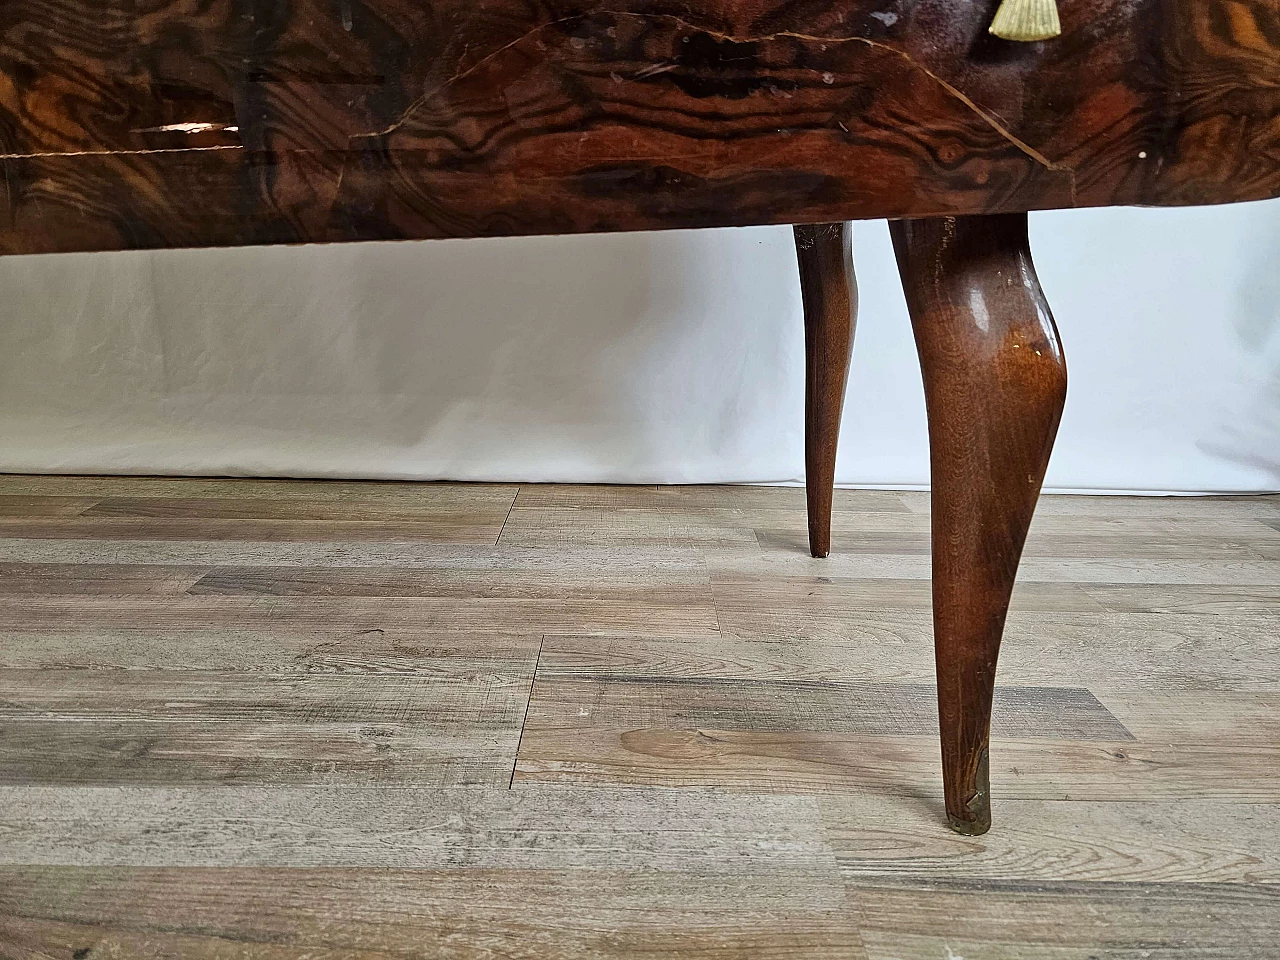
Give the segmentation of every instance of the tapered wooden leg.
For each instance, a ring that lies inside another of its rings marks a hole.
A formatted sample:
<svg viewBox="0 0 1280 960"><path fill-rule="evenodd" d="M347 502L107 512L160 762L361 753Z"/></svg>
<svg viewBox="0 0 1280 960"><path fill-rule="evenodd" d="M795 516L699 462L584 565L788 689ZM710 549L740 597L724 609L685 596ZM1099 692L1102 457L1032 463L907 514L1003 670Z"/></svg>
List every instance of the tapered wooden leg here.
<svg viewBox="0 0 1280 960"><path fill-rule="evenodd" d="M827 557L830 551L831 516L836 457L842 411L856 323L857 289L852 257L851 232L849 223L794 226L801 284L806 340L806 485L810 547L813 557Z"/></svg>
<svg viewBox="0 0 1280 960"><path fill-rule="evenodd" d="M952 829L965 834L983 834L990 826L988 755L990 718L998 651L1018 564L1059 423L1066 393L1066 370L1053 319L1037 279L1029 250L1026 214L902 221L890 225L923 370L931 450L934 626L946 809Z"/></svg>

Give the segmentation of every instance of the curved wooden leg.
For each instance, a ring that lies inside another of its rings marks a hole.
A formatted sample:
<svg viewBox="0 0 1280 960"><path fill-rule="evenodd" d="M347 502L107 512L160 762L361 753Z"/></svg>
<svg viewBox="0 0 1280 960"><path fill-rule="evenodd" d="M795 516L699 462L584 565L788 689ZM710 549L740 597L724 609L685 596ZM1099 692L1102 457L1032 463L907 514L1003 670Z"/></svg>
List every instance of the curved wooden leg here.
<svg viewBox="0 0 1280 960"><path fill-rule="evenodd" d="M1066 369L1052 316L1035 274L1029 250L1026 214L898 221L890 225L923 370L931 451L934 626L946 809L951 828L966 834L983 834L990 826L988 743L997 656L1019 560L1058 427L1066 393Z"/></svg>
<svg viewBox="0 0 1280 960"><path fill-rule="evenodd" d="M857 315L857 287L853 267L850 224L843 223L794 226L801 283L806 341L806 485L810 547L813 557L826 557L830 551L831 514L837 447Z"/></svg>

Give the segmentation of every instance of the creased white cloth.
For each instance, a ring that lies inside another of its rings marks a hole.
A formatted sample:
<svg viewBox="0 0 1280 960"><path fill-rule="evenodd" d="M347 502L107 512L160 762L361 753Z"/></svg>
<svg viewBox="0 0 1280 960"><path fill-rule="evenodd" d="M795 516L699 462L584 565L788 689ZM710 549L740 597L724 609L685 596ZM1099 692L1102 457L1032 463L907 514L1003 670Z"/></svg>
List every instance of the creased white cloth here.
<svg viewBox="0 0 1280 960"><path fill-rule="evenodd" d="M0 258L0 470L596 482L785 482L803 479L803 343L796 264L788 227L592 236ZM1068 408L1048 480L1050 488L1113 491L1251 491L1280 489L1280 202L1224 208L1080 211L1032 216L1033 251L1063 336L1071 380ZM929 479L923 403L909 327L884 223L865 223L854 230L862 307L840 454L840 483L921 487Z"/></svg>

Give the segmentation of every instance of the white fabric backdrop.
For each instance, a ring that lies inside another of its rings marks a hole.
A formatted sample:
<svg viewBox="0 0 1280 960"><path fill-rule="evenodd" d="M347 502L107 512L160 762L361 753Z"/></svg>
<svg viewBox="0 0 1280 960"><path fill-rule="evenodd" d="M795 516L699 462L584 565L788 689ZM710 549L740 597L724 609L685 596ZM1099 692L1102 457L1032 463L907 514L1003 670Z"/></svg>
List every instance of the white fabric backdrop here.
<svg viewBox="0 0 1280 960"><path fill-rule="evenodd" d="M0 258L0 471L164 473L347 477L649 482L790 481L802 479L802 338L796 265L788 227L582 237ZM1280 490L1280 203L1228 208L1084 211L1033 216L1032 246L1063 336L1072 379L1068 407L1047 483L1054 489L1160 491ZM862 309L839 462L840 483L915 487L927 483L927 454L920 380L885 224L865 223L854 231Z"/></svg>

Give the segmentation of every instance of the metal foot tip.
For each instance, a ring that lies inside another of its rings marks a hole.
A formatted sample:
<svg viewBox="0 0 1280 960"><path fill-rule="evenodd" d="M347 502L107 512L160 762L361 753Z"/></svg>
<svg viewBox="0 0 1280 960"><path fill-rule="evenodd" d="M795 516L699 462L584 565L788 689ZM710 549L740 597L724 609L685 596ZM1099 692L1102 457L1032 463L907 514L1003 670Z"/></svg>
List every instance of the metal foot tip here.
<svg viewBox="0 0 1280 960"><path fill-rule="evenodd" d="M948 815L948 824L953 831L959 834L967 836L979 836L985 834L990 830L991 824L989 809L985 819L967 821Z"/></svg>
<svg viewBox="0 0 1280 960"><path fill-rule="evenodd" d="M972 794L964 805L965 817L958 817L948 811L948 821L952 830L965 836L975 836L987 833L991 826L991 816L988 749L984 746L978 755L973 781L974 788Z"/></svg>

